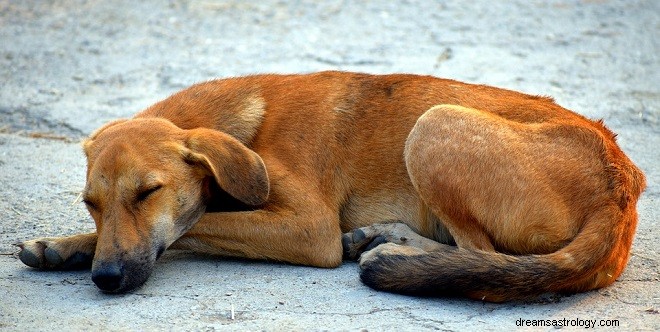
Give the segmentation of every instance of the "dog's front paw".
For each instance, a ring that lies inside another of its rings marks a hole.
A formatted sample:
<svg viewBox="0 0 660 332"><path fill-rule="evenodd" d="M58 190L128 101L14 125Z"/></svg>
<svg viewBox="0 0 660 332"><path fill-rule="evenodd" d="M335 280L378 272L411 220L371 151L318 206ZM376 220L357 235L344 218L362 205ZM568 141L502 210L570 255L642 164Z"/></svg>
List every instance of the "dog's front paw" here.
<svg viewBox="0 0 660 332"><path fill-rule="evenodd" d="M60 239L44 238L22 242L17 244L20 249L18 256L21 261L26 265L35 268L43 270L64 270L90 268L93 257L93 253L78 251L68 254L62 243L58 243Z"/></svg>
<svg viewBox="0 0 660 332"><path fill-rule="evenodd" d="M18 256L23 263L31 267L41 269L48 269L61 264L63 260L56 250L48 246L49 240L47 239L40 239L36 240L32 240L19 243L16 244L20 249Z"/></svg>

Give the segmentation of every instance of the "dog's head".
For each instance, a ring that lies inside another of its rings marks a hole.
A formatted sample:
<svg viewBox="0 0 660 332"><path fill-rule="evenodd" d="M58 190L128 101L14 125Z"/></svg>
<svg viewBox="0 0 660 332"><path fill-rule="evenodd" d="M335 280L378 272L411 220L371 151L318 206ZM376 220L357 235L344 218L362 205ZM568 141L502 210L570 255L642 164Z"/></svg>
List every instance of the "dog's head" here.
<svg viewBox="0 0 660 332"><path fill-rule="evenodd" d="M92 279L100 289L110 292L121 292L130 290L143 284L149 276L155 262L162 252L197 222L214 198L214 193L220 191L250 207L264 204L269 195L269 183L265 167L261 158L254 152L230 135L215 130L200 128L185 131L166 120L158 118L136 118L129 120L119 120L102 127L83 144L88 161L86 186L83 195L85 203L96 225L98 240L92 267Z"/></svg>

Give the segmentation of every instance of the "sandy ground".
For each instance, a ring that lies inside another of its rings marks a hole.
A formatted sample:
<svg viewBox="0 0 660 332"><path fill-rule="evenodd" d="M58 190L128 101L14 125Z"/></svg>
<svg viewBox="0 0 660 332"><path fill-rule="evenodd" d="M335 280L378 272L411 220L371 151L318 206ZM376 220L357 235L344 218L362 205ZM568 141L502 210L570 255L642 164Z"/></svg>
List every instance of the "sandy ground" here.
<svg viewBox="0 0 660 332"><path fill-rule="evenodd" d="M616 320L624 330L660 330L660 292L658 255L660 208L660 73L660 0L608 1L323 1L68 1L0 1L0 195L0 330L327 330L512 330L519 319ZM66 235L92 230L94 225L81 204L73 203L84 184L84 160L77 141L111 118L127 117L188 84L213 78L265 72L307 72L328 69L356 70L375 73L408 72L440 76L552 96L562 105L592 118L602 118L619 136L620 145L646 173L649 186L639 204L640 221L628 269L613 286L599 291L542 301L520 302L497 305L458 299L422 299L376 292L360 284L354 262L329 270L270 263L202 257L180 252L166 253L145 286L130 294L115 296L101 294L93 285L88 271L47 273L31 270L18 262L12 243L34 237Z"/></svg>

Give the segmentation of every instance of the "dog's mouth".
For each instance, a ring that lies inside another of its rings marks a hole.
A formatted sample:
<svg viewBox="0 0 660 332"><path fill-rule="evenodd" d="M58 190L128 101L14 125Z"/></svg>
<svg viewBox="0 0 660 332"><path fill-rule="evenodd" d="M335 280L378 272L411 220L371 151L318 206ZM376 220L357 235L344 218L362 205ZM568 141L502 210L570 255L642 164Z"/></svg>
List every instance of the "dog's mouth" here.
<svg viewBox="0 0 660 332"><path fill-rule="evenodd" d="M123 293L131 291L143 285L148 279L152 271L156 261L162 254L165 250L165 245L159 245L153 250L149 250L147 254L138 256L125 254L119 255L123 259L115 260L104 260L100 261L94 260L92 268L92 280L100 290L106 293ZM130 256L134 257L128 258Z"/></svg>

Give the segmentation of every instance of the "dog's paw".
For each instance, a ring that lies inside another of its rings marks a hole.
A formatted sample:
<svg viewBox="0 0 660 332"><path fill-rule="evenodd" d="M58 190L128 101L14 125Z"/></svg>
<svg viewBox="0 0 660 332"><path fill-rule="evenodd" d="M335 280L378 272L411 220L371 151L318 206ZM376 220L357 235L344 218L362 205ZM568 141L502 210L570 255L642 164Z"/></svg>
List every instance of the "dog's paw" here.
<svg viewBox="0 0 660 332"><path fill-rule="evenodd" d="M36 239L15 244L20 248L18 255L19 258L24 264L37 269L47 269L62 264L63 260L56 250L49 246L49 241L52 247L53 243L48 240L50 239Z"/></svg>
<svg viewBox="0 0 660 332"><path fill-rule="evenodd" d="M75 252L72 254L66 254L62 245L58 243L58 239L42 238L23 242L15 244L20 248L18 256L21 261L26 265L37 269L46 270L65 270L86 268L90 266L93 258L92 254L81 252Z"/></svg>
<svg viewBox="0 0 660 332"><path fill-rule="evenodd" d="M368 252L382 244L386 243L390 243L407 246L411 246L419 248L423 251L430 251L441 244L415 233L410 227L403 223L390 223L388 224L377 224L357 229L343 235L342 240L345 259L357 260L364 252Z"/></svg>

